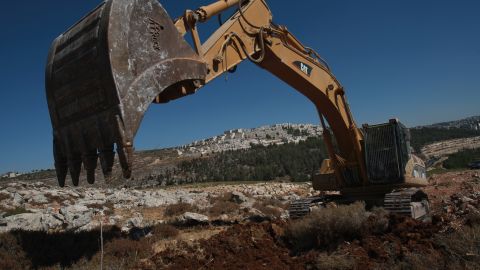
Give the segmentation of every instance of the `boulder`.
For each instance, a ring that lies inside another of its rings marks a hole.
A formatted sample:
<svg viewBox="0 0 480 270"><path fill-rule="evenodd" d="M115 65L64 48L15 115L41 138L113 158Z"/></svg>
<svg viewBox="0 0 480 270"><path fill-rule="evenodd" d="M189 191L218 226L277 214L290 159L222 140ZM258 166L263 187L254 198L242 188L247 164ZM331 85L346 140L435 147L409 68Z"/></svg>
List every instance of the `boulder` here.
<svg viewBox="0 0 480 270"><path fill-rule="evenodd" d="M41 221L46 231L51 230L58 230L63 228L64 221L64 217L62 215L56 214L44 214L42 215L42 219Z"/></svg>
<svg viewBox="0 0 480 270"><path fill-rule="evenodd" d="M249 201L249 200L243 193L235 191L234 191L230 194L232 194L232 201L238 204L241 204Z"/></svg>
<svg viewBox="0 0 480 270"><path fill-rule="evenodd" d="M41 218L42 214L40 213L23 213L25 214L21 214L7 217L5 220L7 223L6 231L16 230L35 231L41 231L43 230L43 226L41 222Z"/></svg>
<svg viewBox="0 0 480 270"><path fill-rule="evenodd" d="M122 232L128 233L131 230L135 228L143 228L144 226L144 222L143 224L144 219L142 214L137 212L138 213L134 213L133 217L127 219L122 228L121 227Z"/></svg>
<svg viewBox="0 0 480 270"><path fill-rule="evenodd" d="M201 214L189 212L187 212L182 215L178 216L175 221L176 225L190 226L203 224L207 224L209 221L209 217Z"/></svg>
<svg viewBox="0 0 480 270"><path fill-rule="evenodd" d="M31 203L40 204L45 204L49 202L47 198L44 194L40 193L37 193L33 195L30 201Z"/></svg>
<svg viewBox="0 0 480 270"><path fill-rule="evenodd" d="M18 193L15 193L13 197L13 202L14 206L23 206L25 201L24 202L24 198Z"/></svg>
<svg viewBox="0 0 480 270"><path fill-rule="evenodd" d="M63 225L63 221L58 217L54 216L53 214L31 213L25 213L17 215L11 216L4 219L4 223L6 224L0 231L5 232L14 230L35 231L45 231L61 229Z"/></svg>
<svg viewBox="0 0 480 270"><path fill-rule="evenodd" d="M91 222L93 215L93 210L89 209L84 205L74 205L70 206L64 207L60 209L60 214L64 216L64 219L68 230L74 230L84 226Z"/></svg>

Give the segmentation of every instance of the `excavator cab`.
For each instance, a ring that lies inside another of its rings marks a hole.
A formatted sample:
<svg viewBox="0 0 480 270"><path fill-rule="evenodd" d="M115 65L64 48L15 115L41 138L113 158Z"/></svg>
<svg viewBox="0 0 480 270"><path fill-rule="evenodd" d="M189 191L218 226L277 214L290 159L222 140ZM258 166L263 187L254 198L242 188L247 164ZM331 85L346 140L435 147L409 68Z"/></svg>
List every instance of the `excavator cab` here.
<svg viewBox="0 0 480 270"><path fill-rule="evenodd" d="M160 3L155 0L132 1L128 0L107 0L56 39L51 46L46 69L46 95L53 128L53 141L55 165L60 186L64 186L66 177L69 170L74 185L78 185L82 163L87 173L88 183L94 184L98 157L105 177L111 175L116 149L125 179L130 177L132 168L133 140L145 113L150 104L162 94L181 92L192 93L204 83L207 73L206 64L179 33L172 20Z"/></svg>

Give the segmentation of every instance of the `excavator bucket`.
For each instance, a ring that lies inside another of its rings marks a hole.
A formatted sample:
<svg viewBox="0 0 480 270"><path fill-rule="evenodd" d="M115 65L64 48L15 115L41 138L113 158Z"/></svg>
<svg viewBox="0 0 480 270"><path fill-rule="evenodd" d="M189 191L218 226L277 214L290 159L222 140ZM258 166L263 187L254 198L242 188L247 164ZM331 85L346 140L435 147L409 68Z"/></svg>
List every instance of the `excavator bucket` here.
<svg viewBox="0 0 480 270"><path fill-rule="evenodd" d="M171 19L160 3L155 0L107 0L54 41L50 50L46 71L46 93L53 129L53 148L58 181L63 187L69 170L74 185L78 185L83 163L88 183L94 184L98 158L105 177L111 175L116 150L125 178L130 178L132 170L133 142L147 108L158 95L181 85L200 85L204 83L207 72L206 65L177 30Z"/></svg>

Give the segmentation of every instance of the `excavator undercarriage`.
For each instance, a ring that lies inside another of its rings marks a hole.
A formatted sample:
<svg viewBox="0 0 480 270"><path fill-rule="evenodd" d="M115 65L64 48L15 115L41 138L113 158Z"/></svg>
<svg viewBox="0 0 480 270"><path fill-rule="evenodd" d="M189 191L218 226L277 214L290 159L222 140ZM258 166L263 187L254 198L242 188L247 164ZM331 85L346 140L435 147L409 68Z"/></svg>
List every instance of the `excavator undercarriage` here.
<svg viewBox="0 0 480 270"><path fill-rule="evenodd" d="M329 154L312 184L318 191L337 190L345 197L349 189L364 195L380 186L384 187L382 196L398 188L417 188L425 185L421 162L411 154L404 132L399 123L373 128L366 126L361 129L357 128L349 107L344 89L332 73L327 63L312 49L303 45L286 27L275 24L266 0L221 0L194 10L188 10L174 21L157 0L107 0L60 36L52 43L46 69L46 93L53 129L53 150L59 186L65 186L68 172L74 185L78 186L83 165L88 183L94 184L98 163L106 179L111 177L116 151L124 178L131 178L133 166L134 139L146 111L152 103L161 104L195 93L211 81L225 73L236 69L241 62L249 60L285 82L309 99L317 108L324 131L324 138ZM201 41L198 29L200 24L234 6L238 10L218 28L205 42ZM385 200L385 206L404 214L408 205L418 207L415 193L393 192ZM309 199L306 201L292 204L292 208L301 208L320 199ZM187 34L192 35L190 43L183 37ZM409 195L412 199L407 206L406 200ZM327 195L322 200L334 199Z"/></svg>
<svg viewBox="0 0 480 270"><path fill-rule="evenodd" d="M341 186L336 184L336 180L331 173L324 171L326 166L322 166L321 172L313 179L313 187L321 192L321 195L292 202L289 208L289 213L292 218L298 218L306 215L314 209L332 202L340 204L346 204L361 200L366 202L368 207L381 206L392 213L409 216L416 219L427 219L429 212L428 196L420 188L427 184L425 166L422 160L411 153L409 130L396 119L392 119L389 123L371 126L367 125L363 126L365 156L368 174L369 186ZM333 190L340 190L340 194L330 195Z"/></svg>

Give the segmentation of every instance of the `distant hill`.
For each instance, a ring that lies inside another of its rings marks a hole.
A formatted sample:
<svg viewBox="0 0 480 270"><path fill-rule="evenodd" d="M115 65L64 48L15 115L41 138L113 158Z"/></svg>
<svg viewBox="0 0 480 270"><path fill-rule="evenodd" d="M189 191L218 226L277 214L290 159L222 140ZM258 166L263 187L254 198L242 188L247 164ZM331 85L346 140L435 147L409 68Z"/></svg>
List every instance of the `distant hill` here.
<svg viewBox="0 0 480 270"><path fill-rule="evenodd" d="M303 181L308 180L327 155L323 145L322 134L323 130L320 126L308 124L278 124L248 129L237 129L225 131L223 134L190 143L186 145L170 148L136 152L134 162L134 182L165 185L189 182L239 180L268 180L282 178ZM422 147L441 141L456 139L469 138L480 136L480 115L460 120L417 127L411 129L411 144L417 153L421 153ZM22 175L19 179L31 180L53 178L55 174L52 170L41 171ZM121 173L117 163L114 170L114 175L120 178ZM98 179L102 179L99 169L97 173Z"/></svg>
<svg viewBox="0 0 480 270"><path fill-rule="evenodd" d="M448 128L436 127L428 126L430 127L415 128L410 130L411 136L411 145L417 153L421 153L422 147L438 142L456 139L460 139L469 138L480 136L480 130L471 129L465 128L452 127Z"/></svg>
<svg viewBox="0 0 480 270"><path fill-rule="evenodd" d="M425 126L417 127L418 128L432 128L453 129L465 129L480 130L480 116L474 116L463 119L454 121L444 122L434 124Z"/></svg>

